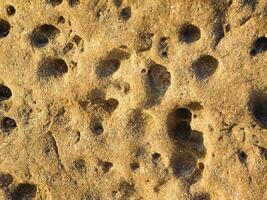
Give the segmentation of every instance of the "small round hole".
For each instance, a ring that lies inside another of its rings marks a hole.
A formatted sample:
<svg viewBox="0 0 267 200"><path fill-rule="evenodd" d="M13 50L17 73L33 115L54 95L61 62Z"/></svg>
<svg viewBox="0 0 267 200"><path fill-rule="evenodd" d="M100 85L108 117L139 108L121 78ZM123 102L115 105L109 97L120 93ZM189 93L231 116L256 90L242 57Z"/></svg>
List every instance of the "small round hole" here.
<svg viewBox="0 0 267 200"><path fill-rule="evenodd" d="M152 161L155 162L156 162L160 159L161 155L160 154L156 152L157 153L153 153L152 156Z"/></svg>
<svg viewBox="0 0 267 200"><path fill-rule="evenodd" d="M203 55L195 61L194 62L192 65L192 68L193 72L198 80L202 80L202 81L207 79L212 76L215 72L219 64L219 62L217 59L210 55Z"/></svg>
<svg viewBox="0 0 267 200"><path fill-rule="evenodd" d="M111 112L115 111L119 104L119 101L113 98L111 98L107 100L106 103L105 107L106 111L108 111L109 113L113 113Z"/></svg>
<svg viewBox="0 0 267 200"><path fill-rule="evenodd" d="M16 128L17 126L17 125L14 119L13 119L9 117L4 117L1 121L1 127L4 132L9 132Z"/></svg>
<svg viewBox="0 0 267 200"><path fill-rule="evenodd" d="M179 39L184 42L189 43L195 42L196 41L200 39L201 35L200 29L196 26L192 24L185 24L183 25L182 25L179 31Z"/></svg>
<svg viewBox="0 0 267 200"><path fill-rule="evenodd" d="M16 12L16 10L14 6L10 5L6 7L6 11L9 16L11 16L15 14Z"/></svg>
<svg viewBox="0 0 267 200"><path fill-rule="evenodd" d="M90 128L92 132L96 135L101 135L104 131L104 129L102 123L99 119L95 118L91 120L90 124Z"/></svg>
<svg viewBox="0 0 267 200"><path fill-rule="evenodd" d="M199 165L198 166L201 171L203 171L205 167L205 165L201 162L197 164Z"/></svg>
<svg viewBox="0 0 267 200"><path fill-rule="evenodd" d="M96 133L98 135L102 134L104 130L102 126L100 125L96 125L94 128L94 133Z"/></svg>
<svg viewBox="0 0 267 200"><path fill-rule="evenodd" d="M113 0L113 4L117 7L118 7L122 4L122 0Z"/></svg>
<svg viewBox="0 0 267 200"><path fill-rule="evenodd" d="M124 21L128 21L130 19L131 15L131 9L128 5L128 7L123 8L120 13L120 18Z"/></svg>
<svg viewBox="0 0 267 200"><path fill-rule="evenodd" d="M226 24L225 28L225 32L228 33L231 29L231 25L230 24Z"/></svg>
<svg viewBox="0 0 267 200"><path fill-rule="evenodd" d="M58 19L58 23L64 24L65 22L65 18L62 16L61 15Z"/></svg>
<svg viewBox="0 0 267 200"><path fill-rule="evenodd" d="M136 171L139 167L140 169L140 167L139 163L135 162L134 162L130 164L130 167L132 171Z"/></svg>
<svg viewBox="0 0 267 200"><path fill-rule="evenodd" d="M7 86L1 85L0 86L0 101L8 100L12 95L12 91Z"/></svg>
<svg viewBox="0 0 267 200"><path fill-rule="evenodd" d="M109 172L109 171L113 166L114 165L110 162L106 161L102 162L104 161L101 162L103 172L105 173Z"/></svg>
<svg viewBox="0 0 267 200"><path fill-rule="evenodd" d="M0 19L0 38L6 37L9 33L10 31L11 26L10 26L9 22L3 19Z"/></svg>

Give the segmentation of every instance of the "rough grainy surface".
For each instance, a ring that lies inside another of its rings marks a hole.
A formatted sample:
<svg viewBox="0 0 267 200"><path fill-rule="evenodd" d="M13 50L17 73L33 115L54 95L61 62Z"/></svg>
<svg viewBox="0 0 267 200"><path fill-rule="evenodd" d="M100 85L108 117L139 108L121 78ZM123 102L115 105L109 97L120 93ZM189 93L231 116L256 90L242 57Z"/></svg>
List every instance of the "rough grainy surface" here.
<svg viewBox="0 0 267 200"><path fill-rule="evenodd" d="M267 37L267 0L23 0L0 0L0 188L0 199L19 200L31 199L48 200L184 200L267 200Z"/></svg>

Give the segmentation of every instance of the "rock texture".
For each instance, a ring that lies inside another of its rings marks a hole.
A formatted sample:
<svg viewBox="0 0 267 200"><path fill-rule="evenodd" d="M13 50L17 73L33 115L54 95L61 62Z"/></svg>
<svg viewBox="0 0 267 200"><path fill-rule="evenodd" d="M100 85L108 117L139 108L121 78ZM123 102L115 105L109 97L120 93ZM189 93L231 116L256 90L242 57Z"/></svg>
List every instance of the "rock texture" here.
<svg viewBox="0 0 267 200"><path fill-rule="evenodd" d="M267 0L59 0L1 0L0 5L0 185L0 199L7 200L59 200L189 200L267 200L267 194L267 32Z"/></svg>

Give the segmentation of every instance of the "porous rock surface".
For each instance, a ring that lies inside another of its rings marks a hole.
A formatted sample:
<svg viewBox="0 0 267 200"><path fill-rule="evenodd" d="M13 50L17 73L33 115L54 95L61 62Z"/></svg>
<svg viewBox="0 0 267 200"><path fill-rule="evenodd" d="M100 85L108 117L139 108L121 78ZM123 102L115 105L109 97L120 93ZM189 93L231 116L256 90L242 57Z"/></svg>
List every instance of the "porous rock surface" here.
<svg viewBox="0 0 267 200"><path fill-rule="evenodd" d="M23 0L0 0L0 188L0 199L23 200L27 199L50 200L142 200L267 200L267 45L267 0Z"/></svg>

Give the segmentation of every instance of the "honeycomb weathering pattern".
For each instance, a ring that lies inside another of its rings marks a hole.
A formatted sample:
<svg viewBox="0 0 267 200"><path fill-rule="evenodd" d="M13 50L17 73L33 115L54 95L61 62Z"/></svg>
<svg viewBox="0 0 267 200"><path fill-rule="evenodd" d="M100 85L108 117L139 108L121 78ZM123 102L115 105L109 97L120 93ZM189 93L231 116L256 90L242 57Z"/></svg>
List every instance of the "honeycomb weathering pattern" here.
<svg viewBox="0 0 267 200"><path fill-rule="evenodd" d="M267 200L267 70L266 65L267 35L267 0L182 0L37 0L33 1L1 0L0 5L0 173L0 200L36 199L41 200L59 199L76 200L207 200Z"/></svg>

